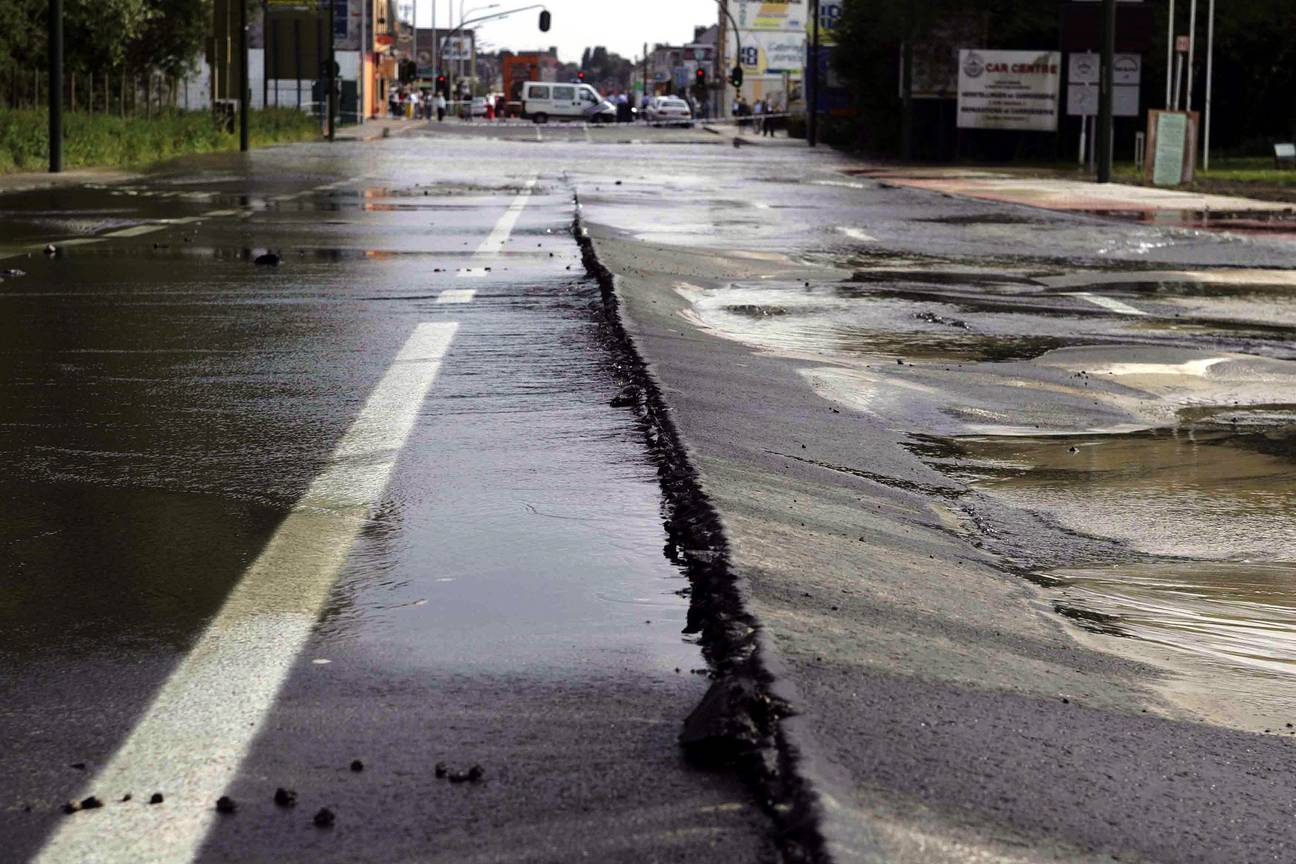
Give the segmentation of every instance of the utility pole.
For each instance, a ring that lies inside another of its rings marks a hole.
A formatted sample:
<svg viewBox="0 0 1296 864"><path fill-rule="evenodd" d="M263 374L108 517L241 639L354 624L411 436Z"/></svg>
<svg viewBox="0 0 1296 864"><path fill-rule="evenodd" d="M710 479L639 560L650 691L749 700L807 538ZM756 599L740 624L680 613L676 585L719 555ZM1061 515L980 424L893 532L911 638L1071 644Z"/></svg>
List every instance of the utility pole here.
<svg viewBox="0 0 1296 864"><path fill-rule="evenodd" d="M819 94L819 57L820 29L819 0L811 0L811 10L813 17L812 34L812 45L809 81L808 106L807 141L809 146L813 148L817 145L817 129Z"/></svg>
<svg viewBox="0 0 1296 864"><path fill-rule="evenodd" d="M1116 15L1116 0L1103 0L1103 16L1104 26L1101 65L1100 96L1097 150L1098 155L1097 178L1098 183L1111 183L1113 156L1113 104L1114 93L1113 80L1115 45Z"/></svg>
<svg viewBox="0 0 1296 864"><path fill-rule="evenodd" d="M250 143L249 122L249 105L251 94L249 78L249 57L247 11L248 0L237 0L239 7L239 31L240 37L239 80L240 84L239 101L240 129L240 152L248 152Z"/></svg>
<svg viewBox="0 0 1296 864"><path fill-rule="evenodd" d="M63 169L63 130L62 107L63 69L63 25L62 0L50 0L48 29L49 33L48 59L49 69L49 173L60 173Z"/></svg>
<svg viewBox="0 0 1296 864"><path fill-rule="evenodd" d="M648 43L645 41L644 46L642 79L643 81L643 92L641 98L641 107L644 99L648 97Z"/></svg>

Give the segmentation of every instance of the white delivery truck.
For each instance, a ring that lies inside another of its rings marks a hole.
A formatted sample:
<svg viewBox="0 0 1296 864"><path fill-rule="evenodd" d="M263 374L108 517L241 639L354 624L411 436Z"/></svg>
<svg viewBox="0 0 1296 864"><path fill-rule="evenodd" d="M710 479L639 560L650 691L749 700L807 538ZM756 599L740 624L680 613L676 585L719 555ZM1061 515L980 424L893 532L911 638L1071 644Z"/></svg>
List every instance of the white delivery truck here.
<svg viewBox="0 0 1296 864"><path fill-rule="evenodd" d="M593 123L616 122L616 107L606 100L591 85L578 83L566 84L547 82L525 82L522 94L522 116L538 123L545 123L551 118L581 120Z"/></svg>

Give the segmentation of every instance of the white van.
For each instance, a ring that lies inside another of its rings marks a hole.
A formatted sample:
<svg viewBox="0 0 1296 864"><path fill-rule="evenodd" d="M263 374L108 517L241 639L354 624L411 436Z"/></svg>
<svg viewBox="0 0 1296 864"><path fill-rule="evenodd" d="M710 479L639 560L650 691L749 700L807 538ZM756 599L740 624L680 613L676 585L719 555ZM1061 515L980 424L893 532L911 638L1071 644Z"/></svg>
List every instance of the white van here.
<svg viewBox="0 0 1296 864"><path fill-rule="evenodd" d="M550 82L525 82L522 94L522 116L538 123L545 123L551 118L584 120L590 122L615 122L616 110L612 104L602 98L594 88L587 84L565 84Z"/></svg>

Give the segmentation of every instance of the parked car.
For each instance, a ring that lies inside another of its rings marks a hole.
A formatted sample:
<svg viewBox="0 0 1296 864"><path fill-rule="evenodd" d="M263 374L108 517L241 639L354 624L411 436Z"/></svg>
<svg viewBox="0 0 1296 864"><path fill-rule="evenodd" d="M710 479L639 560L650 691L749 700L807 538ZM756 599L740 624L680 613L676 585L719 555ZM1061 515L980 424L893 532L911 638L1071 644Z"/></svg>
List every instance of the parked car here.
<svg viewBox="0 0 1296 864"><path fill-rule="evenodd" d="M692 115L688 103L678 97L666 96L659 96L652 99L645 110L645 119L649 122L655 124L692 126Z"/></svg>
<svg viewBox="0 0 1296 864"><path fill-rule="evenodd" d="M474 97L471 102L470 108L471 116L476 117L483 117L487 115L487 101L486 97Z"/></svg>
<svg viewBox="0 0 1296 864"><path fill-rule="evenodd" d="M549 82L525 82L522 92L522 116L538 123L545 123L551 118L584 120L590 122L616 122L616 109L591 86L584 84L564 84Z"/></svg>

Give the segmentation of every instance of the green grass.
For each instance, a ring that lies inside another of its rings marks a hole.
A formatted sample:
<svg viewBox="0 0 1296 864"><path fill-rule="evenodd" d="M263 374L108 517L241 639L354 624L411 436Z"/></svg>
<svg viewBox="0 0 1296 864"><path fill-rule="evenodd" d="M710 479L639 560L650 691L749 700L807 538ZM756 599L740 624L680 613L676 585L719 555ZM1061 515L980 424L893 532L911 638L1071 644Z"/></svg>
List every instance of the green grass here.
<svg viewBox="0 0 1296 864"><path fill-rule="evenodd" d="M64 114L64 167L69 168L99 167L112 168L138 168L180 155L238 149L238 136L220 130L208 112L176 112L150 117L122 117L76 112ZM0 110L0 173L43 170L48 164L48 116L45 110ZM320 128L315 118L294 109L285 108L251 112L250 135L252 146L311 140L320 137Z"/></svg>

